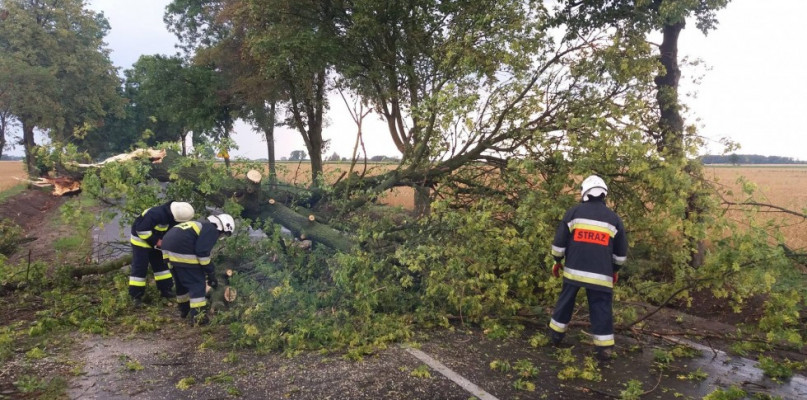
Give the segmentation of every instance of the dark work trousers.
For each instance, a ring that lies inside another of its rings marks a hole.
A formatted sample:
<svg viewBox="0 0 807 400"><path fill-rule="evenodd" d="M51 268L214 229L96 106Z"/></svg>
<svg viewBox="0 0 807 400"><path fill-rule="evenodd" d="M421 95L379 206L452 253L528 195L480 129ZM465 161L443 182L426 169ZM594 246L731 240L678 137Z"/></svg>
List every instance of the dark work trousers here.
<svg viewBox="0 0 807 400"><path fill-rule="evenodd" d="M148 248L132 245L132 251L133 253L129 283L129 294L134 299L142 299L145 293L146 285L146 277L149 264L151 265L152 270L157 287L160 291L163 297L173 297L172 291L173 283L171 273L163 259L163 255L161 251L153 248Z"/></svg>
<svg viewBox="0 0 807 400"><path fill-rule="evenodd" d="M591 333L596 347L610 347L614 345L612 305L613 296L612 292L586 288L586 292L589 308L589 316L591 324ZM549 327L554 331L553 337L562 338L566 331L567 325L570 321L575 305L576 296L581 287L564 281Z"/></svg>
<svg viewBox="0 0 807 400"><path fill-rule="evenodd" d="M173 273L176 286L177 303L180 311L183 315L190 311L190 316L193 317L199 314L207 304L206 297L206 275L199 265L189 266L185 266L173 264Z"/></svg>

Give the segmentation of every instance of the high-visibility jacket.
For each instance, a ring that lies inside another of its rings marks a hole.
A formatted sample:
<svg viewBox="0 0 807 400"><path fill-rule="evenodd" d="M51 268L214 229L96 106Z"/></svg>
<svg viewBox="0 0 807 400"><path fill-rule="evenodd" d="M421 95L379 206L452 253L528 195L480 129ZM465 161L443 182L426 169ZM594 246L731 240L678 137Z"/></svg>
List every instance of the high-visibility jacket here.
<svg viewBox="0 0 807 400"><path fill-rule="evenodd" d="M169 262L172 267L183 266L200 266L204 270L212 270L210 254L219 237L220 234L216 225L206 221L187 221L179 224L169 230L163 238L162 246L163 258Z"/></svg>
<svg viewBox="0 0 807 400"><path fill-rule="evenodd" d="M131 228L130 242L136 246L146 248L153 248L156 244L172 226L177 224L170 209L171 201L162 205L149 208L142 212L134 221Z"/></svg>
<svg viewBox="0 0 807 400"><path fill-rule="evenodd" d="M628 245L624 227L620 218L606 206L604 200L596 198L579 204L567 211L557 229L551 251L554 258L559 261L565 257L566 261L563 270L564 282L598 290L613 291L613 273L618 271L626 262Z"/></svg>

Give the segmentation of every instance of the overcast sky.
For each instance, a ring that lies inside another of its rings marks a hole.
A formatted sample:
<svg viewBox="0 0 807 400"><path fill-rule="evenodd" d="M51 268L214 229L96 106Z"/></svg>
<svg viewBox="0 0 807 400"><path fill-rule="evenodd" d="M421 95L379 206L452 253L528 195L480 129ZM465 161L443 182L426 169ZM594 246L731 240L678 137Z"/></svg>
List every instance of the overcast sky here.
<svg viewBox="0 0 807 400"><path fill-rule="evenodd" d="M700 58L706 64L695 70L685 70L682 82L682 94L696 91L697 97L682 99L692 108L686 122L697 124L700 133L716 144L723 136L741 144L740 153L784 156L807 160L807 82L807 47L803 43L802 21L807 12L807 0L734 0L718 13L719 27L705 37L691 23L679 39L679 57ZM169 0L122 1L118 0L87 0L91 9L103 11L112 26L106 41L112 51L111 58L116 66L126 70L143 54L175 54L175 37L166 30L162 17ZM351 155L356 129L339 98L334 98L329 116L330 126L325 129L326 139L335 132L349 132L354 139L332 142L328 155L335 151L342 156ZM364 131L368 155L399 155L384 127L374 116L365 122ZM238 124L234 137L240 148L232 155L254 158L266 157L266 143L246 125ZM290 151L306 149L297 133L281 129L276 135L276 154L278 158L289 155ZM700 85L691 85L689 81L699 75Z"/></svg>

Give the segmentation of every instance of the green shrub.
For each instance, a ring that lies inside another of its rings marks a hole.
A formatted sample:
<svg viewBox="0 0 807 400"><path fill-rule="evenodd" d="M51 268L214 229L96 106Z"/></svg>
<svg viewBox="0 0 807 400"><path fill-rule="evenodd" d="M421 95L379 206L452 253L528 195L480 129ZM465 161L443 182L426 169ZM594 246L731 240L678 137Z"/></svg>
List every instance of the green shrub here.
<svg viewBox="0 0 807 400"><path fill-rule="evenodd" d="M0 221L0 254L7 256L11 255L16 251L23 236L23 232L22 228L11 220L3 217Z"/></svg>

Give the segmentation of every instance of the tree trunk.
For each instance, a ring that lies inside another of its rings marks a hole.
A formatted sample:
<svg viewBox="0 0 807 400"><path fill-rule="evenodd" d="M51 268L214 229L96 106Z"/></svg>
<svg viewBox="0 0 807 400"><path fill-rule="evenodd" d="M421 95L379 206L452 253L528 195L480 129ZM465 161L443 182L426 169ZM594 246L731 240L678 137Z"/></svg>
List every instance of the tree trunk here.
<svg viewBox="0 0 807 400"><path fill-rule="evenodd" d="M0 159L2 159L3 152L5 148L7 142L6 137L6 131L9 123L10 115L8 112L0 112Z"/></svg>
<svg viewBox="0 0 807 400"><path fill-rule="evenodd" d="M660 112L659 128L661 137L657 137L657 147L660 153L665 154L672 158L681 159L685 158L684 149L684 120L680 113L678 90L681 73L678 62L678 41L681 31L685 26L685 20L677 23L664 25L663 30L663 39L660 49L659 60L665 69L664 74L656 77L655 81L657 88L657 102ZM687 207L683 218L693 221L698 224L704 224L702 216L704 209L701 199L702 195L697 186L693 186L687 198ZM691 238L690 266L697 268L703 264L705 246L702 240ZM691 162L687 162L685 170L689 174L697 177L701 175L702 170Z"/></svg>
<svg viewBox="0 0 807 400"><path fill-rule="evenodd" d="M34 153L36 146L34 139L34 125L27 121L23 120L22 122L23 132L23 142L25 154L26 167L30 177L39 177L39 171L37 167Z"/></svg>
<svg viewBox="0 0 807 400"><path fill-rule="evenodd" d="M274 185L277 183L276 160L275 152L274 133L275 122L276 102L272 101L270 105L268 120L263 128L267 143L268 166L269 170L269 181L270 185Z"/></svg>
<svg viewBox="0 0 807 400"><path fill-rule="evenodd" d="M180 134L181 153L183 157L187 157L187 146L186 141L188 133L189 132L184 132Z"/></svg>
<svg viewBox="0 0 807 400"><path fill-rule="evenodd" d="M417 185L413 187L414 189L414 207L415 211L418 216L425 216L429 214L430 210L431 197L430 195L431 189L428 187Z"/></svg>
<svg viewBox="0 0 807 400"><path fill-rule="evenodd" d="M655 81L657 88L657 102L660 112L659 126L660 130L660 137L656 139L659 152L665 152L674 157L683 157L683 138L684 122L680 112L678 89L681 73L678 62L678 39L681 31L685 26L685 21L669 25L663 25L663 39L660 49L659 61L665 68L664 74L656 77Z"/></svg>
<svg viewBox="0 0 807 400"><path fill-rule="evenodd" d="M311 141L312 145L309 152L311 168L312 186L317 187L319 186L319 178L323 173L322 150L322 141L321 132L319 132L315 135L311 134Z"/></svg>

